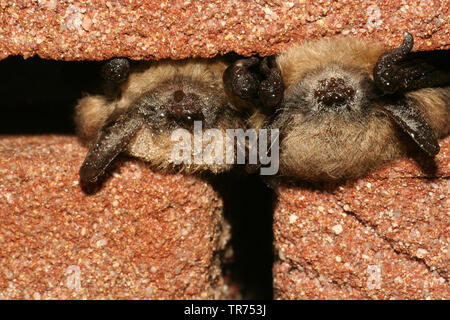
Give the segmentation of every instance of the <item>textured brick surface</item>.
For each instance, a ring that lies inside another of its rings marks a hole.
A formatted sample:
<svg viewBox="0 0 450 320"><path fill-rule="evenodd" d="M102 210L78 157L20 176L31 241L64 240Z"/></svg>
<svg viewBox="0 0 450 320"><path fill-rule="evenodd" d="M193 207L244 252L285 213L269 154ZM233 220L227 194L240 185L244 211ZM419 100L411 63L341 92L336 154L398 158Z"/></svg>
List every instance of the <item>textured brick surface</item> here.
<svg viewBox="0 0 450 320"><path fill-rule="evenodd" d="M246 55L257 53L268 55L278 53L287 45L309 39L339 35L348 35L383 41L396 46L402 41L404 31L410 31L415 37L417 50L450 48L449 21L450 5L448 1L428 0L399 1L389 0L314 1L306 0L274 1L217 0L209 1L186 1L182 0L166 1L136 1L32 0L14 1L0 0L0 58L15 55L31 56L37 54L44 58L74 60L90 59L99 60L117 56L125 56L136 59L184 58L194 56L209 57L233 51Z"/></svg>
<svg viewBox="0 0 450 320"><path fill-rule="evenodd" d="M441 141L441 152L437 158L438 169L433 178L424 174L413 161L403 160L390 167L378 171L359 181L322 192L298 186L277 185L279 199L274 216L274 234L277 259L274 268L275 298L283 299L449 299L449 245L450 209L449 202L450 150L450 138Z"/></svg>
<svg viewBox="0 0 450 320"><path fill-rule="evenodd" d="M0 137L0 298L24 299L95 299L180 299L189 298L218 299L231 297L231 291L224 282L221 272L221 260L229 238L229 227L222 218L222 203L217 194L206 182L194 177L154 173L138 162L128 161L115 168L100 188L88 190L90 194L84 192L79 185L78 170L86 152L73 137L49 136L28 137Z"/></svg>

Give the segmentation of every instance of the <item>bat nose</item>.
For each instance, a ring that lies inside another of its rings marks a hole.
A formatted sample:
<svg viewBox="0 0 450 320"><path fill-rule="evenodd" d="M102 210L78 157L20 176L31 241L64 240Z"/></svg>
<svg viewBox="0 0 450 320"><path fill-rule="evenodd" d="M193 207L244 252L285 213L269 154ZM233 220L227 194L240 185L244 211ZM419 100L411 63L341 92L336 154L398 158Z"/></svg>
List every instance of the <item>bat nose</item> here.
<svg viewBox="0 0 450 320"><path fill-rule="evenodd" d="M186 96L182 90L178 90L173 93L173 98L176 103L179 103L183 101L183 100Z"/></svg>
<svg viewBox="0 0 450 320"><path fill-rule="evenodd" d="M355 95L355 91L353 87L346 85L345 80L341 78L332 77L318 81L318 87L314 92L314 96L318 102L324 105L329 107L334 106L343 105L353 100Z"/></svg>
<svg viewBox="0 0 450 320"><path fill-rule="evenodd" d="M202 102L198 95L192 92L186 93L182 90L177 90L173 92L173 93L167 104L168 113L167 114L170 120L174 120L181 125L192 125L195 120L202 121L204 118L202 111Z"/></svg>

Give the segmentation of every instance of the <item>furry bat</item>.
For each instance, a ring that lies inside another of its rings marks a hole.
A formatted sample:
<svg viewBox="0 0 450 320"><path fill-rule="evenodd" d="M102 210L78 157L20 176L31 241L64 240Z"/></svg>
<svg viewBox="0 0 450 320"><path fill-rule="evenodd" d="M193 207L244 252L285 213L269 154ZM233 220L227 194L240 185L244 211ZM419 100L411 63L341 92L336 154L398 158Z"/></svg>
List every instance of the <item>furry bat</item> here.
<svg viewBox="0 0 450 320"><path fill-rule="evenodd" d="M370 170L397 158L410 155L412 150L417 149L432 157L440 151L437 139L448 135L450 131L450 56L448 51L422 52L410 52L413 46L413 37L407 32L403 43L398 49L391 50L378 43L369 43L349 38L311 42L294 47L278 56L272 63L266 57L262 60L254 57L237 61L224 72L225 87L238 108L247 108L250 104L256 111L251 120L254 127L263 128L280 128L280 174L307 181L336 181L360 177Z"/></svg>
<svg viewBox="0 0 450 320"><path fill-rule="evenodd" d="M164 61L152 63L131 72L129 60L117 58L105 64L103 68L103 74L108 84L103 95L92 95L82 98L76 107L75 118L77 135L90 148L79 172L82 182L94 182L121 152L142 159L158 170L171 168L181 172L189 173L206 171L217 173L231 169L231 164L204 163L200 164L174 164L171 157L174 143L171 138L171 133L178 128L183 128L192 133L194 129L194 121L201 121L203 130L210 128L216 128L223 131L227 128L237 128L244 127L239 112L230 108L223 88L222 75L227 65L219 59L212 60Z"/></svg>

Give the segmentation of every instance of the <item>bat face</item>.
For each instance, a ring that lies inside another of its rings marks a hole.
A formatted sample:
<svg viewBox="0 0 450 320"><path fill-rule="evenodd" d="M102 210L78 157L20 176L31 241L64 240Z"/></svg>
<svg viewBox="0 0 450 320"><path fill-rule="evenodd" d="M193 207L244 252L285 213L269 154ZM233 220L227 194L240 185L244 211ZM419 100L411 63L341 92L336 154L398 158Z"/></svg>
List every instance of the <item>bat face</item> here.
<svg viewBox="0 0 450 320"><path fill-rule="evenodd" d="M336 64L331 64L324 67L318 68L305 73L298 81L292 84L286 89L284 98L281 104L280 110L290 113L298 113L308 117L320 119L319 118L329 117L346 118L366 113L370 102L370 97L374 95L375 88L367 73L360 69L343 66Z"/></svg>
<svg viewBox="0 0 450 320"><path fill-rule="evenodd" d="M290 49L276 58L275 68L280 70L284 89L281 101L271 106L271 112L261 106L264 122L258 117L253 125L262 128L278 128L280 132L280 174L300 180L315 181L345 180L359 177L372 169L396 158L407 155L412 148L421 150L432 157L439 152L438 138L447 135L450 130L450 93L448 71L437 71L431 67L428 61L409 57L413 43L411 35L407 34L404 43L397 49L391 51L376 43L372 44L357 40L343 38L331 41L312 42ZM244 98L236 89L234 94ZM258 97L252 99L258 104Z"/></svg>
<svg viewBox="0 0 450 320"><path fill-rule="evenodd" d="M105 95L88 96L80 100L76 108L76 117L77 131L80 139L88 145L90 149L80 170L81 181L93 181L104 172L117 155L123 152L146 161L153 167L159 169L171 168L183 172L210 171L216 173L231 169L231 164L203 163L174 164L172 154L174 146L173 131L182 128L191 140L197 122L201 131L212 128L225 132L226 128L238 128L243 126L240 115L228 105L222 83L222 74L227 66L219 60L208 61L193 60L189 61L157 62L143 71L131 73L125 83L122 76L115 75L113 70L123 70L122 66L113 66L108 74L122 83L118 89L119 93L112 97ZM194 148L190 148L194 154Z"/></svg>
<svg viewBox="0 0 450 320"><path fill-rule="evenodd" d="M286 73L285 81L287 85L283 99L271 126L282 128L280 163L281 173L301 179L317 181L340 180L359 177L373 168L399 157L404 156L415 142L424 151L432 156L439 152L436 136L441 137L449 132L449 104L446 98L449 88L423 89L411 94L386 95L375 82L372 74L382 49L356 41L337 40L339 42L318 42L302 48L297 48L279 57L277 61L280 69ZM325 58L325 53L334 52L331 57ZM307 66L301 65L305 60L309 60ZM342 50L335 55L336 48ZM374 56L373 51L380 53Z"/></svg>
<svg viewBox="0 0 450 320"><path fill-rule="evenodd" d="M298 81L287 87L284 98L277 113L270 126L274 128L280 128L280 173L305 180L335 180L362 174L366 168L380 161L389 160L394 156L400 145L392 139L395 129L387 118L371 106L370 94L374 89L368 74L356 68L331 64L325 67L314 69L305 73Z"/></svg>

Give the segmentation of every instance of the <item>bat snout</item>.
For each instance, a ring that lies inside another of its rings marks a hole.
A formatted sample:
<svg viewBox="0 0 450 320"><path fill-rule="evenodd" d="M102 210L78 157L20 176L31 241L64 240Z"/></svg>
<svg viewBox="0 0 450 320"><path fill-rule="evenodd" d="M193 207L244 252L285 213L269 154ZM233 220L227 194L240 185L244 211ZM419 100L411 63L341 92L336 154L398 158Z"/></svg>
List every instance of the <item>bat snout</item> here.
<svg viewBox="0 0 450 320"><path fill-rule="evenodd" d="M192 125L194 121L200 121L204 120L204 116L202 110L202 102L199 96L192 92L187 92L187 93L182 90L175 90L167 103L167 115L169 120L173 120L183 126L188 125Z"/></svg>
<svg viewBox="0 0 450 320"><path fill-rule="evenodd" d="M324 106L330 107L335 106L345 105L354 100L355 94L355 89L351 86L347 85L344 79L340 77L332 77L324 79L318 81L316 90L314 92L314 97L318 103Z"/></svg>

